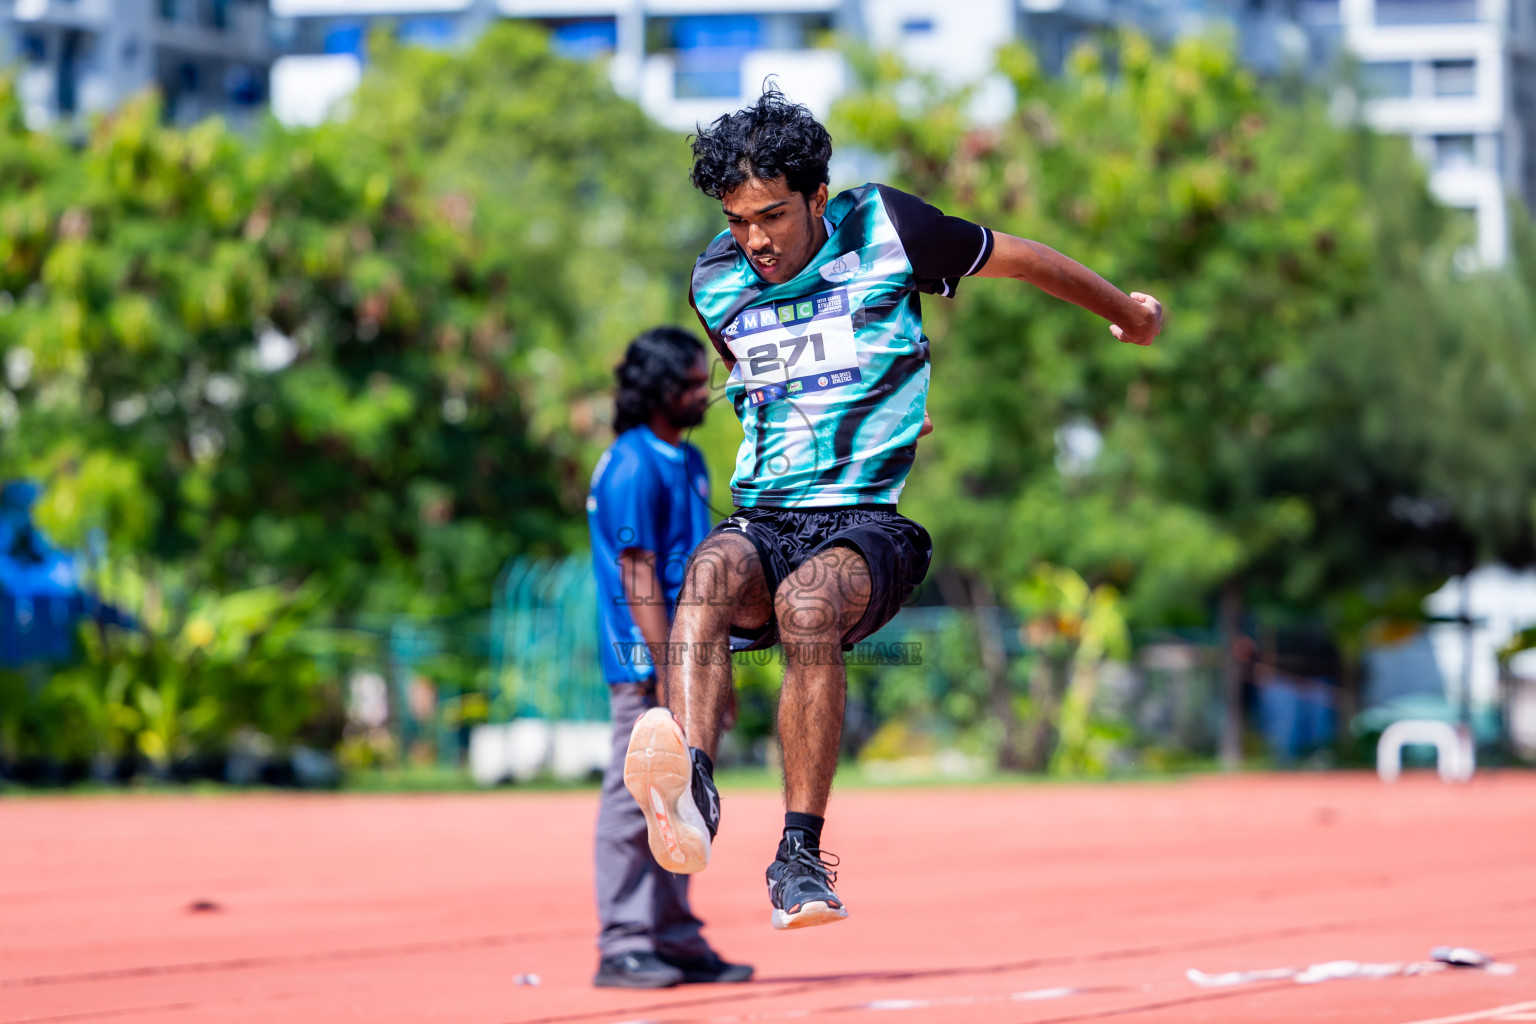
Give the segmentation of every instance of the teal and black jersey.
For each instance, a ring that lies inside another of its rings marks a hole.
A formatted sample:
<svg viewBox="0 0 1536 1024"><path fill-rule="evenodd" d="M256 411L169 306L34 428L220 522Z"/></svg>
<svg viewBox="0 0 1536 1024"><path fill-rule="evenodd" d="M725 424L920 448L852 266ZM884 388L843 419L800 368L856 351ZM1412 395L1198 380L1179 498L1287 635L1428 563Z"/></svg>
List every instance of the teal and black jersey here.
<svg viewBox="0 0 1536 1024"><path fill-rule="evenodd" d="M730 374L726 388L745 430L731 484L735 503L742 507L817 507L896 503L911 466L924 415L929 377L929 347L922 326L919 292L953 296L960 279L984 267L994 241L987 228L945 214L914 197L884 185L868 184L837 194L826 209L827 243L795 278L779 285L763 282L727 230L717 237L695 264L690 299Z"/></svg>

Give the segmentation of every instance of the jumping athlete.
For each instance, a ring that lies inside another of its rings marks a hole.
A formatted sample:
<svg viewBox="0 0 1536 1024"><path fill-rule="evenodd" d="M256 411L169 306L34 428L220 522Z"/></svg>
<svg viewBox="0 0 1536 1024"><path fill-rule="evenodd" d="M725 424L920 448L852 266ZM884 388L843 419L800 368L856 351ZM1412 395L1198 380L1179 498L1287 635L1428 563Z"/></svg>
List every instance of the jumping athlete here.
<svg viewBox="0 0 1536 1024"><path fill-rule="evenodd" d="M694 138L692 183L721 204L728 226L696 261L689 298L730 375L726 387L745 430L731 486L736 510L699 545L688 565L670 637L669 706L650 710L637 721L626 755L625 784L645 815L651 854L671 872L694 873L706 867L720 818L712 761L732 686L728 652L782 644L786 667L778 713L786 808L784 833L767 876L774 928L797 928L844 919L848 910L833 888L837 860L819 846L840 741L846 684L842 653L889 621L927 572L932 549L927 531L895 510L924 420L930 348L922 329L919 293L953 297L963 276L1015 278L1104 317L1119 341L1148 346L1161 329L1162 306L1148 294L1125 294L1087 268L1047 247L954 217L889 186L869 183L828 198L830 136L808 111L769 90L753 106L720 118Z"/></svg>

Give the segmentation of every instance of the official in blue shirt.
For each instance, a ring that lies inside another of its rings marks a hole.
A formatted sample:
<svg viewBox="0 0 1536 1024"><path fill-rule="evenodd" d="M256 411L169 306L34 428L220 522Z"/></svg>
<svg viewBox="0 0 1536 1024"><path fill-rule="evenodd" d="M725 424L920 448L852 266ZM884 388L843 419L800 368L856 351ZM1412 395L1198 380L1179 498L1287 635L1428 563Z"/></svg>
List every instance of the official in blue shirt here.
<svg viewBox="0 0 1536 1024"><path fill-rule="evenodd" d="M644 815L623 785L624 756L636 719L656 705L666 658L651 659L651 651L663 653L687 558L712 527L707 474L700 452L682 439L684 431L701 423L710 398L705 348L693 335L676 327L659 327L632 340L616 373L615 430L618 436L594 468L587 509L597 587L601 659L610 690L614 755L605 776L596 836L596 888L600 922L598 986L659 989L683 982L732 982L749 980L752 967L724 962L706 943L687 899L688 876L665 872L650 853Z"/></svg>

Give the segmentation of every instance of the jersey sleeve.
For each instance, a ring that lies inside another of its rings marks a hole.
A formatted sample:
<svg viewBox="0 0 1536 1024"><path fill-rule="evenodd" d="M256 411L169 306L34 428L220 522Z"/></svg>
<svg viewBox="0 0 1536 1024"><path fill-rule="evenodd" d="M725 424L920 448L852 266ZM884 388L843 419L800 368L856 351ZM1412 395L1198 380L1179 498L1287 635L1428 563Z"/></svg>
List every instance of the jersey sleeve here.
<svg viewBox="0 0 1536 1024"><path fill-rule="evenodd" d="M688 301L712 346L728 367L734 366L734 357L722 338L710 325L707 319L699 309L695 300L694 284L690 282Z"/></svg>
<svg viewBox="0 0 1536 1024"><path fill-rule="evenodd" d="M942 211L918 198L886 185L876 185L888 216L895 227L920 291L951 297L955 294L960 278L974 274L985 265L993 250L994 240L992 232L987 228L961 218L945 215Z"/></svg>
<svg viewBox="0 0 1536 1024"><path fill-rule="evenodd" d="M662 482L652 466L632 451L615 454L595 488L597 503L596 523L615 551L622 552L632 548L658 553L663 539L659 521L663 505Z"/></svg>

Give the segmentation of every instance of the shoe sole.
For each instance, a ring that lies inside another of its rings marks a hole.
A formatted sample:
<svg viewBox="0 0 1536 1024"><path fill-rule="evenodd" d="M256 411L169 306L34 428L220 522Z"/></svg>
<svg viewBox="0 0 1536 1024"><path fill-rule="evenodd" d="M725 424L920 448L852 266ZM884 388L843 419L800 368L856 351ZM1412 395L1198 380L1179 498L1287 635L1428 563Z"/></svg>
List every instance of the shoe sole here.
<svg viewBox="0 0 1536 1024"><path fill-rule="evenodd" d="M665 708L652 708L636 721L625 757L624 784L645 815L650 850L659 865L676 874L694 874L706 869L710 856L710 839L706 824L692 797L692 763L684 732Z"/></svg>
<svg viewBox="0 0 1536 1024"><path fill-rule="evenodd" d="M811 901L802 905L800 910L792 914L776 908L772 912L772 927L778 930L791 930L830 924L848 917L847 907L833 907L825 901Z"/></svg>
<svg viewBox="0 0 1536 1024"><path fill-rule="evenodd" d="M628 978L612 976L596 975L593 981L594 987L609 987L642 990L653 990L673 987L682 983L682 979L675 979L664 977L659 979L639 978Z"/></svg>
<svg viewBox="0 0 1536 1024"><path fill-rule="evenodd" d="M702 975L690 975L685 973L683 981L684 984L736 984L751 981L753 969L747 968L746 969L727 971L719 975L708 976Z"/></svg>

